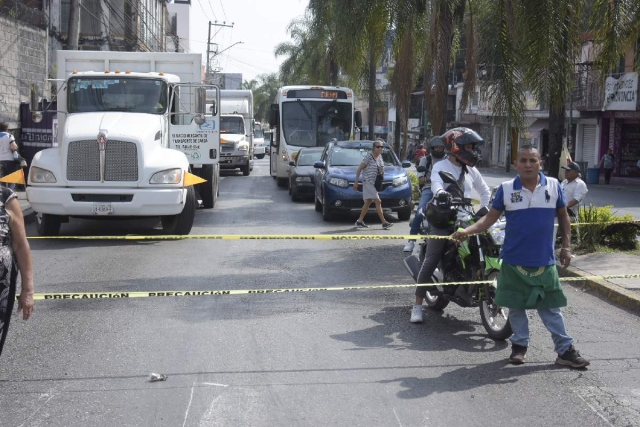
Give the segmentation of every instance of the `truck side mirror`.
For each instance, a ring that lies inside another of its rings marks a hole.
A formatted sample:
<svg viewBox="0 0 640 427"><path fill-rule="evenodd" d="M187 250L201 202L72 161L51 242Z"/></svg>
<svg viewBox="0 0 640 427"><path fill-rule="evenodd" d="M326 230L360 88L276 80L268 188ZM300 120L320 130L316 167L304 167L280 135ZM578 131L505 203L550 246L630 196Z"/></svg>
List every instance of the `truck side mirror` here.
<svg viewBox="0 0 640 427"><path fill-rule="evenodd" d="M43 115L39 108L38 101L37 88L35 84L31 85L30 100L30 107L32 119L34 123L39 123L43 120Z"/></svg>
<svg viewBox="0 0 640 427"><path fill-rule="evenodd" d="M355 125L357 128L361 128L362 126L362 115L361 111L357 110L354 113L354 117Z"/></svg>
<svg viewBox="0 0 640 427"><path fill-rule="evenodd" d="M204 124L205 120L205 114L207 113L206 106L207 105L206 100L206 89L203 87L197 87L195 90L195 115L194 120L196 124L200 125Z"/></svg>
<svg viewBox="0 0 640 427"><path fill-rule="evenodd" d="M270 113L269 123L271 127L276 127L279 123L279 117L278 104L271 104Z"/></svg>

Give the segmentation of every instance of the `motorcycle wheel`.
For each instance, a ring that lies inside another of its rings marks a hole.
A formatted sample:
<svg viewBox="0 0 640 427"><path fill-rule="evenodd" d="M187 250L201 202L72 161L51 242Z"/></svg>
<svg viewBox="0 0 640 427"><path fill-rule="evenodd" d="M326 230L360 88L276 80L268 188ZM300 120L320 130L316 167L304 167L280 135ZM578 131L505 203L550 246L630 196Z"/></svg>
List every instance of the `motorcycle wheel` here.
<svg viewBox="0 0 640 427"><path fill-rule="evenodd" d="M441 295L434 295L427 291L426 293L425 300L429 308L434 311L441 311L445 309L448 305L450 301L444 298L442 294L443 288L441 287L437 287ZM441 282L435 273L432 278L434 284Z"/></svg>
<svg viewBox="0 0 640 427"><path fill-rule="evenodd" d="M488 295L481 301L480 308L480 312L482 323L490 338L497 340L505 340L512 335L512 329L508 319L508 308L501 307L495 304L494 300L497 287L497 281L498 271L492 271L485 277L489 280L493 280L492 284L488 285Z"/></svg>

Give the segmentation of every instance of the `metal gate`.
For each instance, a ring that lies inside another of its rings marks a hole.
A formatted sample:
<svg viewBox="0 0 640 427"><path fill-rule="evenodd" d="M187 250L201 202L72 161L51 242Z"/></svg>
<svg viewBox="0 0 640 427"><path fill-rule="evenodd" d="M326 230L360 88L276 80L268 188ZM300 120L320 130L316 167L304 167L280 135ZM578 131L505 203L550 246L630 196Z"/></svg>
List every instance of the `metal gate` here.
<svg viewBox="0 0 640 427"><path fill-rule="evenodd" d="M586 125L586 124L582 126L580 158L576 160L588 163L588 167L593 167L596 163L595 156L596 158L596 141L597 125Z"/></svg>

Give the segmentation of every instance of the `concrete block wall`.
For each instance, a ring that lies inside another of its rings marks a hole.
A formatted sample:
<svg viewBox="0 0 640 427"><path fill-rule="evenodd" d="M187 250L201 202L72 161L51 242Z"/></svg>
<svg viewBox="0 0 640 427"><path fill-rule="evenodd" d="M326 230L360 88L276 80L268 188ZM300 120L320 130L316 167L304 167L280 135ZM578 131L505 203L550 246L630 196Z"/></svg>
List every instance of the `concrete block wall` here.
<svg viewBox="0 0 640 427"><path fill-rule="evenodd" d="M47 36L46 31L6 17L0 16L0 64L0 121L8 122L11 130L19 128L19 106L21 101L29 101L30 85L37 82L42 90L47 86L43 83L47 76ZM43 92L42 96L49 97L49 93Z"/></svg>

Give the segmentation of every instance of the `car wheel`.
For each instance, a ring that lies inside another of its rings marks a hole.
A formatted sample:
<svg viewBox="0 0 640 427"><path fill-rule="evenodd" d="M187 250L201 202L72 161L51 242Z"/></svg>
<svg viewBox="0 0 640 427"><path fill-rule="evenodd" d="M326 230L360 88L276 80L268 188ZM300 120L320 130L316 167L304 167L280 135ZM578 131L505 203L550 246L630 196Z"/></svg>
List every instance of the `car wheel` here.
<svg viewBox="0 0 640 427"><path fill-rule="evenodd" d="M397 213L399 221L406 221L410 219L411 214L411 210L410 209L406 209L408 210L400 211Z"/></svg>
<svg viewBox="0 0 640 427"><path fill-rule="evenodd" d="M323 197L322 208L322 216L324 221L332 221L334 218L334 216L329 210L328 204L327 204L325 199Z"/></svg>

